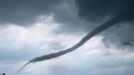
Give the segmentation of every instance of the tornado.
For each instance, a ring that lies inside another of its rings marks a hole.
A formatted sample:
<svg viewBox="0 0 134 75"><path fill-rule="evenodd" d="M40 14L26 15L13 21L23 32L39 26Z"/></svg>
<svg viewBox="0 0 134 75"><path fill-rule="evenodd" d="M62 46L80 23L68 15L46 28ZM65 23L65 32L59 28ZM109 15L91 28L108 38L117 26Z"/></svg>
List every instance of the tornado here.
<svg viewBox="0 0 134 75"><path fill-rule="evenodd" d="M58 51L60 52L52 53L47 55L39 56L41 57L36 57L26 63L19 71L19 72L26 66L31 63L33 63L43 61L49 60L66 54L71 52L75 50L80 47L93 37L102 32L103 31L104 31L113 26L119 23L127 21L132 21L134 18L134 10L133 12L134 6L134 1L132 0L75 0L79 10L79 16L82 18L84 18L88 20L89 21L96 20L98 21L103 18L105 14L106 15L111 14L112 18L105 22L100 25L94 29L90 32L77 43L71 47L64 50ZM97 20L98 18L99 20Z"/></svg>
<svg viewBox="0 0 134 75"><path fill-rule="evenodd" d="M31 63L33 63L43 61L52 59L63 55L73 51L80 47L93 37L98 34L102 32L103 31L104 31L109 28L117 24L118 23L123 22L127 20L129 16L129 14L125 14L127 13L123 14L120 14L114 17L100 25L93 30L84 37L76 44L69 48L56 53L52 53L47 55L39 56L41 57L36 57L31 60L27 63L21 68L17 71L19 72L26 66Z"/></svg>
<svg viewBox="0 0 134 75"><path fill-rule="evenodd" d="M30 62L28 62L20 68L17 72L17 73L21 71L24 67L28 65Z"/></svg>

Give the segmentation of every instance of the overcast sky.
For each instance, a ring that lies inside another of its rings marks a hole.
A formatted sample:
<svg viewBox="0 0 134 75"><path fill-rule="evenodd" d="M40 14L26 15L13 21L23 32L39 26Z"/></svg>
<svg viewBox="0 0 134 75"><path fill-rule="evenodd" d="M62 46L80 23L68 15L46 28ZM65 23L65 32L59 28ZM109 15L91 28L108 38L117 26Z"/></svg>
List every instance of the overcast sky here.
<svg viewBox="0 0 134 75"><path fill-rule="evenodd" d="M134 6L130 4L129 0L114 0L111 2L112 0L81 0L1 0L0 3L0 74L5 73L8 75L133 75L134 73L134 58L133 60L134 54L133 48L134 42L134 28L132 19L133 15L131 12L131 21L130 19L124 22L118 24L93 37L92 39L87 42L82 46L75 51L53 59L45 61L34 63L27 66L20 72L16 73L18 69L20 69L26 62L35 57L56 52L57 52L70 47L77 43L81 39L88 33L98 26L104 22L109 20L112 17L118 13L127 11L128 7L132 10L134 9ZM132 8L126 6L130 5ZM134 4L133 0L131 3Z"/></svg>

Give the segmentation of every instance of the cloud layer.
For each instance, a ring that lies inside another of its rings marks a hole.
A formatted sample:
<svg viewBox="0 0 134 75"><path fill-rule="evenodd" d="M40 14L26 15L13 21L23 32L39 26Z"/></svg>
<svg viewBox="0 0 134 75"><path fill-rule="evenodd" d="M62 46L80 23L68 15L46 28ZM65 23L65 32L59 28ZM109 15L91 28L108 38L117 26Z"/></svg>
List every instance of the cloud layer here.
<svg viewBox="0 0 134 75"><path fill-rule="evenodd" d="M94 28L107 21L117 14L127 12L125 11L130 10L133 12L133 0L76 0L76 2L71 0L33 0L25 1L11 0L13 1L5 0L0 1L0 37L0 73L4 72L8 75L15 75L17 70L23 65L31 58L52 53L58 52L63 49L70 47L76 43L89 32L93 30ZM134 71L133 65L134 67L133 61L134 54L133 51L134 38L133 34L134 30L133 22L129 20L133 18L133 14L129 13L130 18L126 18L127 22L123 22L111 28L96 36L89 41L76 51L54 59L47 61L31 64L25 68L22 72L18 73L21 75L27 75L25 74L34 75L76 75L116 75L134 75L133 69Z"/></svg>
<svg viewBox="0 0 134 75"><path fill-rule="evenodd" d="M59 1L51 0L37 0L39 1L35 0L24 1L12 0L13 1L7 0L2 0L0 4L0 8L1 6L0 11L1 11L0 14L0 23L10 23L17 24L25 26L30 24L34 24L32 23L35 22L36 19L35 18L43 14L48 14L50 13L52 8L60 2L62 1L58 0Z"/></svg>

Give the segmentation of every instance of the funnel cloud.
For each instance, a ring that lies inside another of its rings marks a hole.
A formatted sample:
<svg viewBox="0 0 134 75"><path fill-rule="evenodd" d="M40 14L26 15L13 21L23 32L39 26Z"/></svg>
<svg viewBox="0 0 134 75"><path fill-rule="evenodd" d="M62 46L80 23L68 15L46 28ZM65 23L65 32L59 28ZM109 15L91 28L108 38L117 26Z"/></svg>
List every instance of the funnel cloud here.
<svg viewBox="0 0 134 75"><path fill-rule="evenodd" d="M47 60L58 57L59 56L60 56L73 51L80 47L81 46L93 37L97 34L103 31L116 24L117 23L119 23L125 20L126 16L123 16L127 14L125 14L121 15L119 15L111 19L105 23L101 25L89 33L76 44L73 46L69 48L59 52L46 55L39 57L37 57L31 60L22 67L19 71L20 71L27 65L31 63L33 63L41 61Z"/></svg>
<svg viewBox="0 0 134 75"><path fill-rule="evenodd" d="M84 37L76 44L73 46L69 48L56 53L54 53L37 57L29 61L27 65L31 63L42 61L48 60L54 58L58 57L73 51L80 47L93 37L98 34L115 25L122 22L129 22L133 21L134 17L134 1L132 0L76 0L76 4L78 8L79 12L79 16L82 18L84 18L88 21L94 22L95 21L99 21L103 18L104 20L105 16L112 16L112 18L105 22L100 25L94 29L90 32ZM22 68L23 68L26 66L24 65Z"/></svg>

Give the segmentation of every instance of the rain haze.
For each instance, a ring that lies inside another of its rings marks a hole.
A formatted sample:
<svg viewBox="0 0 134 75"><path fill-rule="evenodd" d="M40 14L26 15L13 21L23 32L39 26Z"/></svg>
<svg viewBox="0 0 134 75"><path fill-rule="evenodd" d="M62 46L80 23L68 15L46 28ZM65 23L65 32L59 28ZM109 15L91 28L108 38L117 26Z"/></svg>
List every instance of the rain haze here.
<svg viewBox="0 0 134 75"><path fill-rule="evenodd" d="M0 74L13 75L133 75L134 73L134 50L133 52L134 46L134 27L133 23L134 17L134 0L19 0L1 0L0 5L0 65Z"/></svg>

